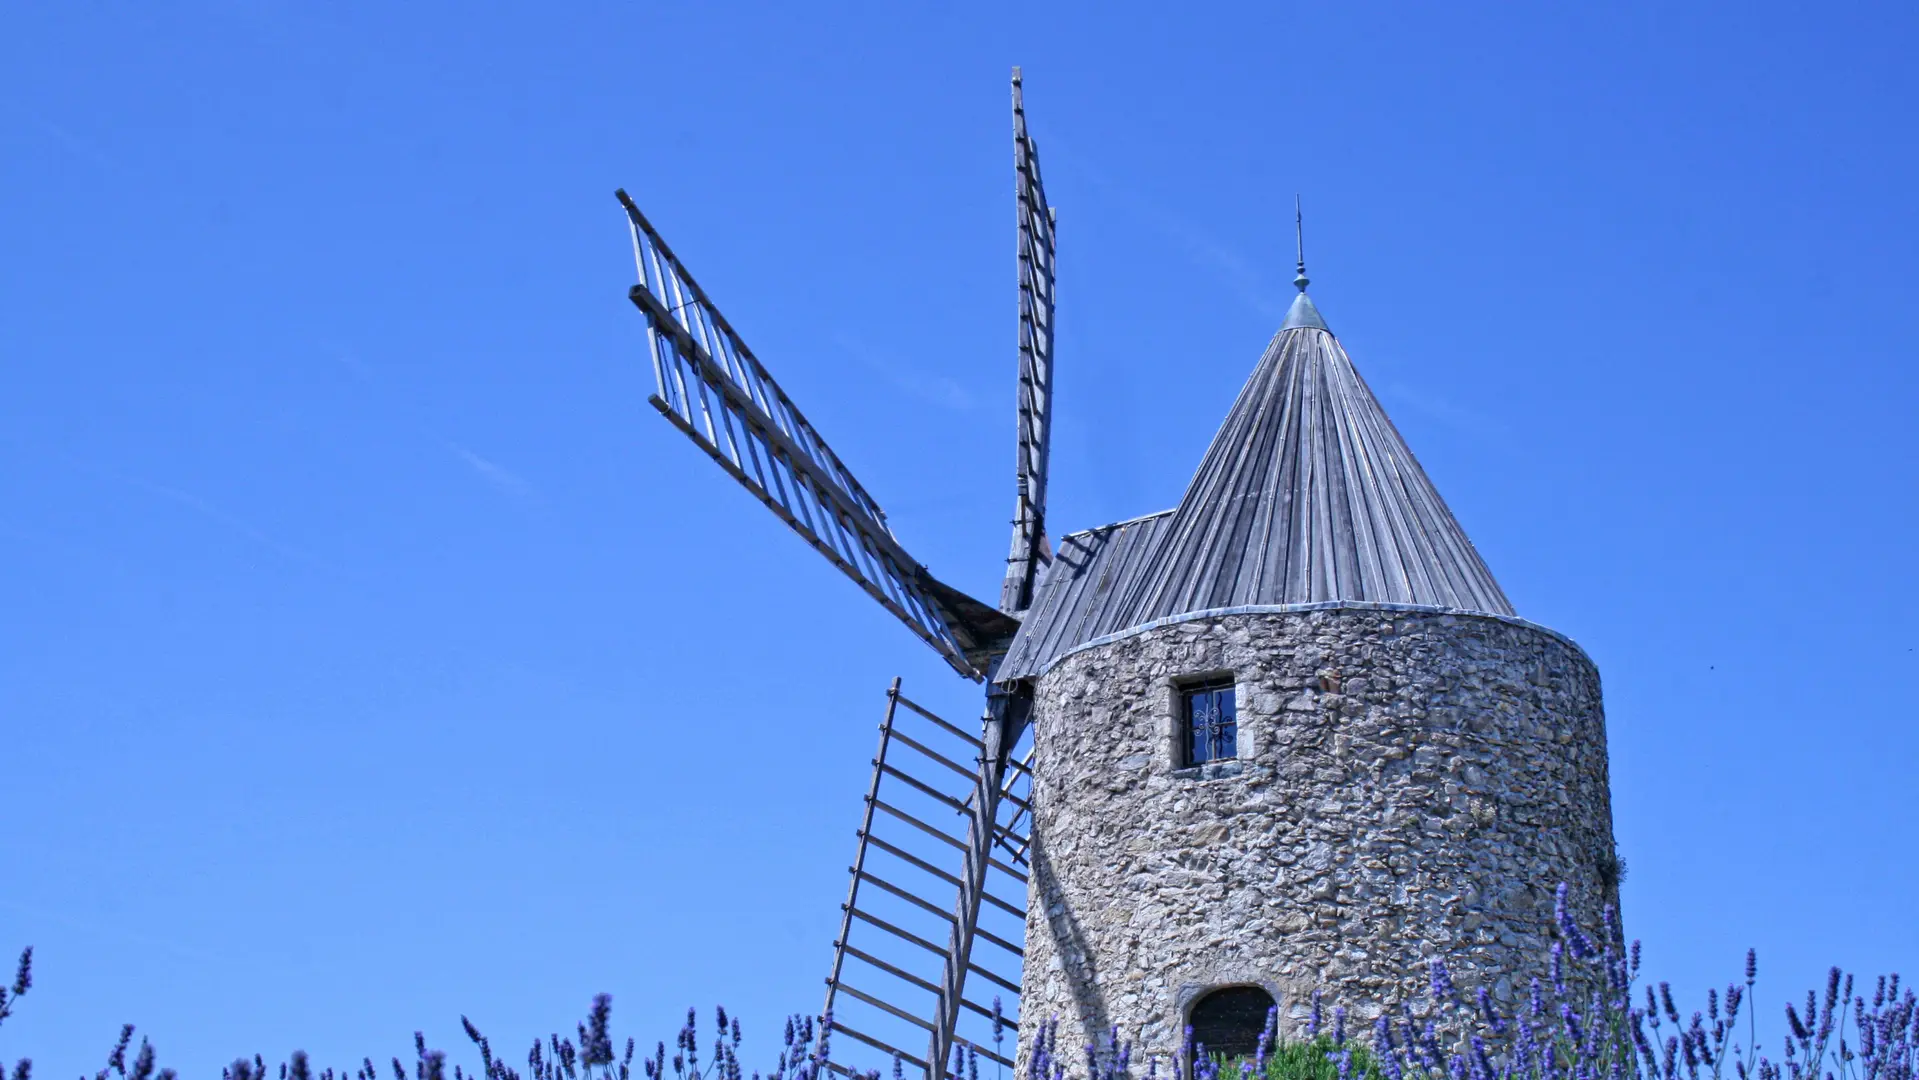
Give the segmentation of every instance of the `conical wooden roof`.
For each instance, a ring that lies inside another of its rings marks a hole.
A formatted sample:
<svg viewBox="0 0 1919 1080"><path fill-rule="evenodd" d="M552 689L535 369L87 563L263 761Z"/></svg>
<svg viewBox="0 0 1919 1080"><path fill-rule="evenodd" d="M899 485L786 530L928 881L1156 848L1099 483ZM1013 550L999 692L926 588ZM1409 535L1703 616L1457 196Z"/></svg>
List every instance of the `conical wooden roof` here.
<svg viewBox="0 0 1919 1080"><path fill-rule="evenodd" d="M1129 585L1124 617L1135 624L1193 611L1225 607L1347 601L1411 604L1510 615L1513 608L1406 444L1303 291L1230 411L1161 538L1156 554Z"/></svg>
<svg viewBox="0 0 1919 1080"><path fill-rule="evenodd" d="M1302 291L1229 412L1178 506L1170 512L1065 537L1001 670L1003 679L1037 673L1062 653L1080 644L1158 620L1221 609L1352 602L1416 606L1511 616L1514 610L1485 564L1310 299Z"/></svg>

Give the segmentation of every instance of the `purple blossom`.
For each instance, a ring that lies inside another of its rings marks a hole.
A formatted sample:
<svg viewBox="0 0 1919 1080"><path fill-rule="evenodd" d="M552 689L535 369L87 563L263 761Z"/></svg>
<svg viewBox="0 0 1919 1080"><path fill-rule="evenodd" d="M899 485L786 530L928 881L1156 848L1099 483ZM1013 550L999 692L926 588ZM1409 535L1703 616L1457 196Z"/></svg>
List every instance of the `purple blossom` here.
<svg viewBox="0 0 1919 1080"><path fill-rule="evenodd" d="M1485 986L1473 987L1473 1007L1439 1011L1431 1021L1416 1021L1406 1001L1381 1010L1378 1002L1337 1003L1327 1037L1333 1049L1318 1075L1350 1080L1680 1080L1822 1080L1919 1080L1919 999L1894 975L1875 980L1870 994L1853 994L1855 979L1836 968L1804 1004L1786 1005L1789 1034L1781 1064L1732 1042L1741 1010L1755 1004L1756 953L1747 952L1745 983L1712 990L1682 1026L1675 993L1667 983L1645 988L1645 1008L1632 1006L1641 954L1638 941L1622 950L1615 915L1604 920L1606 943L1597 960L1583 951L1577 925L1563 925L1551 952L1553 1011L1549 1020L1541 980L1529 980L1529 994L1515 1006L1502 1006ZM484 1071L467 1072L415 1034L416 1066L410 1070L393 1060L397 1080L627 1080L636 1043L628 1038L624 1061L613 1062L609 999L601 996L573 1039L534 1040L524 1076L495 1057L478 1029L462 1017L462 1026L484 1062ZM851 1077L880 1080L881 1072L840 1068L827 1057L832 1017L794 1016L785 1024L783 1049L768 1080L828 1080L829 1065ZM694 1013L677 1035L672 1080L742 1080L740 1019L716 1008L716 1030L710 1062L700 1063ZM1187 1030L1170 1072L1178 1080L1263 1080L1281 1041L1277 1008L1268 1011L1252 1056L1223 1070ZM156 1070L151 1044L142 1039L137 1057L128 1062L132 1028L126 1028L97 1080L177 1080L169 1070ZM1085 1046L1086 1080L1127 1080L1131 1050L1114 1027ZM1053 1017L1034 1034L1022 1080L1068 1080L1069 1061L1056 1053L1059 1017ZM1378 1069L1360 1067L1370 1051L1349 1044L1345 1023L1354 1004L1375 1014L1370 1059ZM295 1053L278 1071L281 1080L345 1080L348 1073L315 1069L305 1054ZM1428 961L1428 983L1436 1000L1463 1004L1443 961ZM978 1080L978 1048L963 1040L953 1051L952 1080ZM266 1063L256 1057L235 1061L223 1071L228 1080L268 1080ZM664 1042L640 1066L646 1080L668 1080ZM1324 1001L1314 993L1308 1034L1321 1038ZM1576 976L1581 997L1599 980L1604 989L1583 1001L1568 992L1566 980ZM997 1043L1008 1026L997 999L991 1014ZM1562 890L1554 914L1566 923L1572 906ZM1146 1080L1160 1078L1158 1053L1147 1056ZM366 1059L351 1080L380 1080ZM11 1080L30 1080L23 1061ZM903 1064L896 1063L894 1075L906 1080Z"/></svg>
<svg viewBox="0 0 1919 1080"><path fill-rule="evenodd" d="M1560 1009L1561 1019L1568 1037L1575 1045L1584 1043L1585 1037L1578 1014L1570 1004L1562 1004Z"/></svg>
<svg viewBox="0 0 1919 1080"><path fill-rule="evenodd" d="M1496 1072L1491 1061L1486 1043L1482 1037L1476 1034L1471 1039L1472 1058L1471 1063L1476 1080L1494 1080Z"/></svg>
<svg viewBox="0 0 1919 1080"><path fill-rule="evenodd" d="M1562 882L1555 892L1555 921L1565 942L1575 959L1584 960L1596 955L1597 951L1590 940L1580 929L1571 915L1568 900L1570 887Z"/></svg>
<svg viewBox="0 0 1919 1080"><path fill-rule="evenodd" d="M1438 1071L1443 1056L1439 1046L1435 1024L1429 1021L1425 1024L1420 1033L1419 1044L1422 1055L1430 1071Z"/></svg>
<svg viewBox="0 0 1919 1080"><path fill-rule="evenodd" d="M17 965L15 979L11 988L11 996L16 997L24 995L32 987L32 963L33 947L24 948Z"/></svg>
<svg viewBox="0 0 1919 1080"><path fill-rule="evenodd" d="M1482 985L1476 989L1476 1001L1483 1021L1495 1035L1503 1035L1506 1030L1506 1023L1499 1014L1493 1002L1490 991Z"/></svg>

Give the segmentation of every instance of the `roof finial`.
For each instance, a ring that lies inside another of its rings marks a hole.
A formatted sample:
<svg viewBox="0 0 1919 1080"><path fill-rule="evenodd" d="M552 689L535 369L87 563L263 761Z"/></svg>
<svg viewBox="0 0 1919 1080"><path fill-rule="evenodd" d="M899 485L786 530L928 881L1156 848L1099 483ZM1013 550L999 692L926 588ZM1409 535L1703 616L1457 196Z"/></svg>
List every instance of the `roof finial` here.
<svg viewBox="0 0 1919 1080"><path fill-rule="evenodd" d="M1295 195L1295 222L1298 253L1297 274L1293 282L1300 292L1294 299L1281 327L1282 331L1306 328L1313 328L1330 332L1312 300L1306 293L1309 282L1306 272L1303 248L1303 215L1300 204L1300 197Z"/></svg>
<svg viewBox="0 0 1919 1080"><path fill-rule="evenodd" d="M1300 196L1296 194L1296 243L1298 255L1297 275L1293 282L1301 293L1305 292L1310 282L1306 272L1303 250L1303 215Z"/></svg>

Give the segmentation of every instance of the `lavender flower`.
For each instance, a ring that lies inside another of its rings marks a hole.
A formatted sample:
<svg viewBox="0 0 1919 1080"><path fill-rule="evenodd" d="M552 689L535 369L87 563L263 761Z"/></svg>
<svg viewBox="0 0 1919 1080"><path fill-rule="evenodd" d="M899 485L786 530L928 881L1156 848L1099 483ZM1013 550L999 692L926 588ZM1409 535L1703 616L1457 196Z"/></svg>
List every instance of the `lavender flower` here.
<svg viewBox="0 0 1919 1080"><path fill-rule="evenodd" d="M1811 1039L1811 1031L1802 1021L1792 1005L1786 1004L1785 1009L1788 1025L1794 1039L1806 1041ZM1787 1045L1790 1051L1790 1044Z"/></svg>
<svg viewBox="0 0 1919 1080"><path fill-rule="evenodd" d="M1478 1080L1493 1080L1496 1074L1486 1043L1482 1037L1476 1034L1471 1039L1472 1056L1471 1061L1473 1076Z"/></svg>
<svg viewBox="0 0 1919 1080"><path fill-rule="evenodd" d="M33 948L28 946L23 951L18 962L15 978L10 990L0 987L0 1021L4 1021L12 1012L14 1000L26 994L32 985L31 971ZM24 1064L15 1071L30 1070L30 1064Z"/></svg>
<svg viewBox="0 0 1919 1080"><path fill-rule="evenodd" d="M1419 1044L1423 1059L1429 1071L1438 1072L1442 1057L1435 1025L1429 1021L1424 1026L1420 1033Z"/></svg>
<svg viewBox="0 0 1919 1080"><path fill-rule="evenodd" d="M1476 1002L1483 1020L1491 1031L1496 1035L1503 1035L1506 1030L1506 1024L1493 1003L1491 992L1483 985L1476 989Z"/></svg>
<svg viewBox="0 0 1919 1080"><path fill-rule="evenodd" d="M1555 892L1555 921L1563 938L1575 959L1584 960L1592 957L1598 953L1591 941L1580 929L1571 915L1568 902L1569 886L1562 882Z"/></svg>
<svg viewBox="0 0 1919 1080"><path fill-rule="evenodd" d="M1855 979L1837 968L1829 972L1823 991L1787 1007L1786 1058L1778 1063L1734 1042L1736 1021L1756 1003L1756 953L1747 952L1744 981L1706 992L1703 1007L1682 1024L1675 993L1667 983L1644 988L1644 1008L1633 1007L1641 958L1639 942L1623 947L1615 914L1603 913L1603 949L1570 921L1571 904L1562 890L1554 907L1559 936L1549 955L1552 1014L1540 979L1529 980L1529 993L1514 1005L1502 1005L1485 986L1474 987L1471 1008L1465 1005L1443 961L1428 962L1427 980L1435 1000L1463 1006L1417 1022L1405 1002L1383 1009L1375 1002L1327 1002L1315 992L1307 1032L1330 1048L1313 1080L1723 1080L1919 1080L1919 998L1894 975L1875 980L1871 992L1854 994ZM636 1043L628 1038L624 1060L614 1062L609 1000L600 996L574 1039L534 1040L524 1075L495 1058L485 1037L464 1017L461 1025L480 1055L484 1071L467 1072L415 1033L416 1065L410 1070L393 1059L393 1080L491 1080L627 1080ZM1250 1057L1221 1067L1187 1029L1169 1073L1177 1080L1266 1080L1276 1061L1286 1061L1277 1008L1268 1011ZM880 1072L839 1067L827 1056L832 1017L795 1016L785 1024L783 1048L767 1080L829 1080L828 1067L862 1080L881 1080ZM742 1080L740 1019L718 1008L710 1061L700 1062L695 1013L677 1035L672 1080ZM129 1063L132 1029L124 1028L97 1080L177 1080L171 1071L158 1069L148 1040ZM1065 1080L1078 1062L1057 1054L1058 1016L1036 1030L1022 1080ZM1127 1080L1131 1051L1114 1028L1085 1046L1086 1080ZM347 1080L347 1073L317 1069L298 1051L278 1069L279 1080ZM954 1049L951 1080L978 1080L978 1047L964 1041ZM1370 1047L1356 1047L1346 1037L1349 1008L1375 1018ZM268 1080L267 1066L258 1056L236 1060L223 1071L228 1080ZM25 955L11 991L0 990L0 1019L5 1017L31 981ZM664 1042L640 1065L646 1080L669 1080ZM997 1045L1009 1026L997 1000L991 1015ZM351 1080L381 1080L370 1059L365 1059ZM1158 1052L1147 1056L1146 1080L1160 1080ZM1331 1031L1322 1031L1325 1006L1334 1005ZM31 1080L23 1060L10 1080Z"/></svg>
<svg viewBox="0 0 1919 1080"><path fill-rule="evenodd" d="M610 995L603 993L595 996L589 1016L589 1023L580 1031L583 1062L588 1068L597 1065L610 1065L613 1059L613 1044L608 1028L610 1017Z"/></svg>
<svg viewBox="0 0 1919 1080"><path fill-rule="evenodd" d="M1374 1022L1374 1057L1378 1061L1386 1080L1403 1080L1403 1070L1400 1060L1398 1050L1393 1041L1391 1023L1383 1013Z"/></svg>
<svg viewBox="0 0 1919 1080"><path fill-rule="evenodd" d="M1579 1016L1570 1004L1561 1004L1561 1017L1567 1036L1576 1045L1585 1042L1585 1035L1582 1029Z"/></svg>

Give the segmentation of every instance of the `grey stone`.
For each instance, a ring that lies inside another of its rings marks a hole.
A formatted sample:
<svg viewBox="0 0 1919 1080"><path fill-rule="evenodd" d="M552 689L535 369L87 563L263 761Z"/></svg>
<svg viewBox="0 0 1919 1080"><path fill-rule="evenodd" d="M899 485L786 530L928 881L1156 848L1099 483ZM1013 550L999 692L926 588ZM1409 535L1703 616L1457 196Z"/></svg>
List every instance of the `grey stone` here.
<svg viewBox="0 0 1919 1080"><path fill-rule="evenodd" d="M1382 1004L1405 1001L1423 1016L1430 1008L1427 963L1442 956L1465 994L1483 984L1505 1001L1546 969L1556 884L1571 884L1577 918L1594 927L1601 904L1617 903L1604 872L1613 855L1605 728L1598 672L1566 639L1511 619L1357 609L1219 615L1148 629L1064 656L1036 686L1033 854L1021 1013L1021 1055L1043 1021L1058 1016L1063 1045L1104 1044L1115 1025L1138 1063L1175 1053L1188 1008L1211 987L1263 985L1292 1021L1304 1015L1314 988L1368 1016ZM1230 670L1237 684L1240 760L1186 769L1179 760L1175 688L1182 679Z"/></svg>

